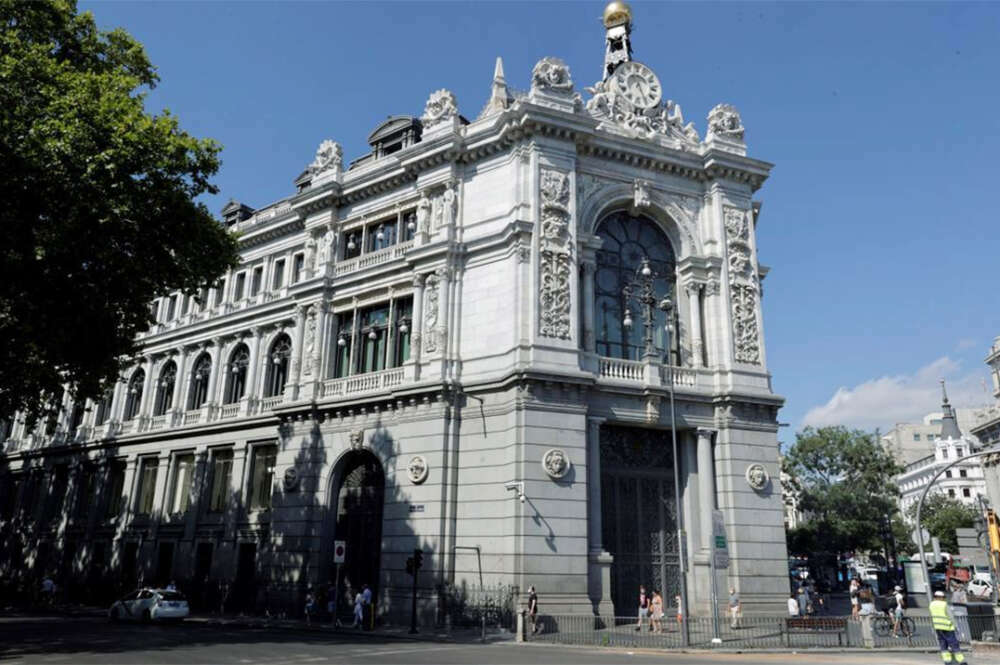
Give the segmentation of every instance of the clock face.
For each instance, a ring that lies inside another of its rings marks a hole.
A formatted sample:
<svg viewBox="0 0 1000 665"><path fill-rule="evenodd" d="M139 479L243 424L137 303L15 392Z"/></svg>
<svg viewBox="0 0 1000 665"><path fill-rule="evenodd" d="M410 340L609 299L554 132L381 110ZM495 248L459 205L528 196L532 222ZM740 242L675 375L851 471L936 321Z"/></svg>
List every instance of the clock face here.
<svg viewBox="0 0 1000 665"><path fill-rule="evenodd" d="M627 99L633 105L640 108L649 108L658 104L661 99L662 92L659 80L656 76L647 66L635 61L629 61L623 63L615 69L611 80L617 92Z"/></svg>

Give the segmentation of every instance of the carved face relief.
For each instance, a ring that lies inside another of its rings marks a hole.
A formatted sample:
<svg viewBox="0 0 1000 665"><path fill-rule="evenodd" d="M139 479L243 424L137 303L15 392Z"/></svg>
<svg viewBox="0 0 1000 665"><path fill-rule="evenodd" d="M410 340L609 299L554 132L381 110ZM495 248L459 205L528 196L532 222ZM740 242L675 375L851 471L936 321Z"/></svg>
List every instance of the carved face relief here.
<svg viewBox="0 0 1000 665"><path fill-rule="evenodd" d="M749 486L756 491L761 491L766 488L770 481L769 475L765 467L762 464L756 463L748 466L745 474L746 480Z"/></svg>
<svg viewBox="0 0 1000 665"><path fill-rule="evenodd" d="M532 90L548 90L558 92L570 92L573 86L568 66L560 58L546 57L536 63L532 73Z"/></svg>
<svg viewBox="0 0 1000 665"><path fill-rule="evenodd" d="M349 439L351 450L358 450L362 448L364 444L364 430L361 429L350 432Z"/></svg>
<svg viewBox="0 0 1000 665"><path fill-rule="evenodd" d="M407 475L411 482L415 484L422 484L427 478L429 474L429 467L424 457L419 455L411 458L407 466Z"/></svg>
<svg viewBox="0 0 1000 665"><path fill-rule="evenodd" d="M286 469L283 475L283 485L285 492L292 492L297 491L300 481L299 474L297 468L293 466Z"/></svg>
<svg viewBox="0 0 1000 665"><path fill-rule="evenodd" d="M548 475L554 479L561 479L568 473L570 466L570 462L564 450L556 448L547 451L544 455L542 461L543 468Z"/></svg>

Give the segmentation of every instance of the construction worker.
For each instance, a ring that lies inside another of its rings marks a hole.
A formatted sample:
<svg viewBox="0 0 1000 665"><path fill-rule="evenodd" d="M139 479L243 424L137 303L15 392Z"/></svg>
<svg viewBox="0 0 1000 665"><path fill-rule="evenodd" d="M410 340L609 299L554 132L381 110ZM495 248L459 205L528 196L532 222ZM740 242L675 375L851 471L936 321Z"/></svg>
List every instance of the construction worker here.
<svg viewBox="0 0 1000 665"><path fill-rule="evenodd" d="M961 651L953 617L945 599L945 593L937 590L934 594L934 599L929 606L929 610L933 625L937 635L942 658L944 663L965 663L965 657Z"/></svg>

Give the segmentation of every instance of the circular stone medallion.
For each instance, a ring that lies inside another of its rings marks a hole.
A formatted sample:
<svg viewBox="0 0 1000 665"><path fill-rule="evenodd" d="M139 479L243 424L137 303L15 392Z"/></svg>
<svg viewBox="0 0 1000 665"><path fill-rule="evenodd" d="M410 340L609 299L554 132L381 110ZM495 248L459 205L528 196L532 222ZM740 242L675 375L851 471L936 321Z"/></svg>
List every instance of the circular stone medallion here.
<svg viewBox="0 0 1000 665"><path fill-rule="evenodd" d="M421 484L426 480L429 474L429 467L424 457L419 455L411 458L407 466L407 475L411 482L415 484Z"/></svg>
<svg viewBox="0 0 1000 665"><path fill-rule="evenodd" d="M554 479L561 479L568 473L571 463L565 451L561 449L555 448L547 451L544 455L542 461L543 468L548 475Z"/></svg>
<svg viewBox="0 0 1000 665"><path fill-rule="evenodd" d="M283 485L286 492L293 492L297 490L299 485L299 474L296 467L289 467L284 471L283 478Z"/></svg>
<svg viewBox="0 0 1000 665"><path fill-rule="evenodd" d="M756 463L748 466L745 474L746 480L749 486L756 491L760 491L766 488L770 480L769 474L762 464Z"/></svg>

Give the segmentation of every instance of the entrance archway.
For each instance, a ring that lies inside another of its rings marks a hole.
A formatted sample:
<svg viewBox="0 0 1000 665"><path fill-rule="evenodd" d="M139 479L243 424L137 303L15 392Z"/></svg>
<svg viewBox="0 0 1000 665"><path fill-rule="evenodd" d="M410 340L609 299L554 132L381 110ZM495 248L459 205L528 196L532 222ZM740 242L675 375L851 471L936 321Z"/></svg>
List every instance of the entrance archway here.
<svg viewBox="0 0 1000 665"><path fill-rule="evenodd" d="M602 425L600 431L602 537L604 549L614 556L611 574L611 593L616 615L624 616L635 615L638 604L639 585L644 585L649 593L657 589L662 595L665 607L672 606L680 588L680 549L677 541L672 449L670 431Z"/></svg>
<svg viewBox="0 0 1000 665"><path fill-rule="evenodd" d="M361 590L363 584L368 584L372 591L373 597L377 597L381 557L381 537L384 500L385 477L380 461L369 451L350 451L340 460L334 478L330 509L333 525L331 541L341 540L346 542L345 560L340 569L339 608L341 613L350 608L352 600L349 595ZM335 578L335 566L330 558L329 578L332 582Z"/></svg>

